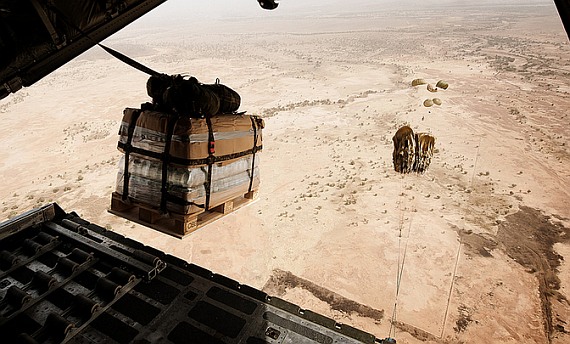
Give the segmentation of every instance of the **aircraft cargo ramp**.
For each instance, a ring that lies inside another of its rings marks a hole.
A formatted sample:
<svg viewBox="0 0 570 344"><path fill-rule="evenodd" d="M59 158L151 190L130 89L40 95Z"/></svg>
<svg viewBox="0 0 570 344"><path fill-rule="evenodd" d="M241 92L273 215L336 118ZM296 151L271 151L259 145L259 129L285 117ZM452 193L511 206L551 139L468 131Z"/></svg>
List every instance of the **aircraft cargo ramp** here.
<svg viewBox="0 0 570 344"><path fill-rule="evenodd" d="M0 331L5 343L251 343L379 343L374 336L266 294L258 290L179 259L88 222L73 213L67 213L54 203L25 213L0 224Z"/></svg>

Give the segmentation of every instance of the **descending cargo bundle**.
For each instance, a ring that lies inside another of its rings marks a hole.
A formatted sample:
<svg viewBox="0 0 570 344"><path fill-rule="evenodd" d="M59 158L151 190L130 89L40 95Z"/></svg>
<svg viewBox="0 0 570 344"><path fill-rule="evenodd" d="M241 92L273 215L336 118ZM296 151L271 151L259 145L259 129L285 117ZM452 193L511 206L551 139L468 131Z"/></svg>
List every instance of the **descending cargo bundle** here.
<svg viewBox="0 0 570 344"><path fill-rule="evenodd" d="M122 206L134 204L153 210L158 216L166 214L183 216L203 213L234 199L257 190L260 181L259 174L259 153L262 148L262 130L265 124L259 116L233 113L199 118L180 115L174 112L155 111L153 106L142 106L143 109L125 108L119 132L118 148L123 154L120 163L112 206L122 202ZM186 224L183 232L189 231Z"/></svg>
<svg viewBox="0 0 570 344"><path fill-rule="evenodd" d="M394 147L393 154L393 164L396 172L407 173L416 172L422 174L427 170L431 162L434 153L435 137L427 133L414 133L412 129L407 125L401 127L396 133L393 138Z"/></svg>

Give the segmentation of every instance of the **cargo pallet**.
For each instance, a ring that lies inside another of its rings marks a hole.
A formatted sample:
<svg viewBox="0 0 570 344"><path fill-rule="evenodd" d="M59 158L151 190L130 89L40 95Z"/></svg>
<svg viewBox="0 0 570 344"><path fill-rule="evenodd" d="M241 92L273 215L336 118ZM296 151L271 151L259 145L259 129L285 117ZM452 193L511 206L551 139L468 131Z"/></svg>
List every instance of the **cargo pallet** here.
<svg viewBox="0 0 570 344"><path fill-rule="evenodd" d="M162 213L160 209L141 203L131 200L123 201L122 196L118 192L113 192L109 212L113 214L134 222L179 238L183 238L198 229L250 203L257 198L258 190L253 190L209 209L189 214L181 214L172 212Z"/></svg>

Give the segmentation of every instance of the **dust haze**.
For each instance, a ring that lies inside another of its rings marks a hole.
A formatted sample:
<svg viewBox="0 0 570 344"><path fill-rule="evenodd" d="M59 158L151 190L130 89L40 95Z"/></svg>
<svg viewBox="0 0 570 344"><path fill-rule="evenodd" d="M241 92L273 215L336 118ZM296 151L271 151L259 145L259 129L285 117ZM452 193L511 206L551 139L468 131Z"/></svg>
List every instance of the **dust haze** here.
<svg viewBox="0 0 570 344"><path fill-rule="evenodd" d="M116 146L123 109L150 101L145 87L147 76L93 48L37 83L1 101L0 218L5 219L50 202L119 233L332 318L384 338L393 319L398 343L567 343L570 339L570 266L570 161L569 138L570 45L552 1L480 1L475 4L458 1L322 1L282 0L275 12L262 11L255 1L191 2L171 0L106 40L106 44L161 72L191 74L206 84L218 79L241 94L241 110L264 117L266 125L260 166L261 184L258 200L180 240L107 213L121 155ZM403 124L436 137L435 154L425 174L396 174L392 164L392 136ZM417 77L432 83L445 79L450 88L433 93L410 84ZM423 100L437 96L442 105L425 108ZM400 289L396 300L397 277L401 272Z"/></svg>

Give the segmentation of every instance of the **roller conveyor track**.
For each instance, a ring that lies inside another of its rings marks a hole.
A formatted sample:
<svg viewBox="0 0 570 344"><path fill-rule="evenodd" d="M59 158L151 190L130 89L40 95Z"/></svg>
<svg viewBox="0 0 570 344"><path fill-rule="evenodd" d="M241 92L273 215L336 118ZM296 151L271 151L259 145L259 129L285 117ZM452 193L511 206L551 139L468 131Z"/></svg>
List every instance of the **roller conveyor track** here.
<svg viewBox="0 0 570 344"><path fill-rule="evenodd" d="M56 204L50 204L0 224L0 331L3 341L13 343L271 343L379 343L374 336L279 299L269 296L258 290L179 259L83 220L74 213L66 213Z"/></svg>

